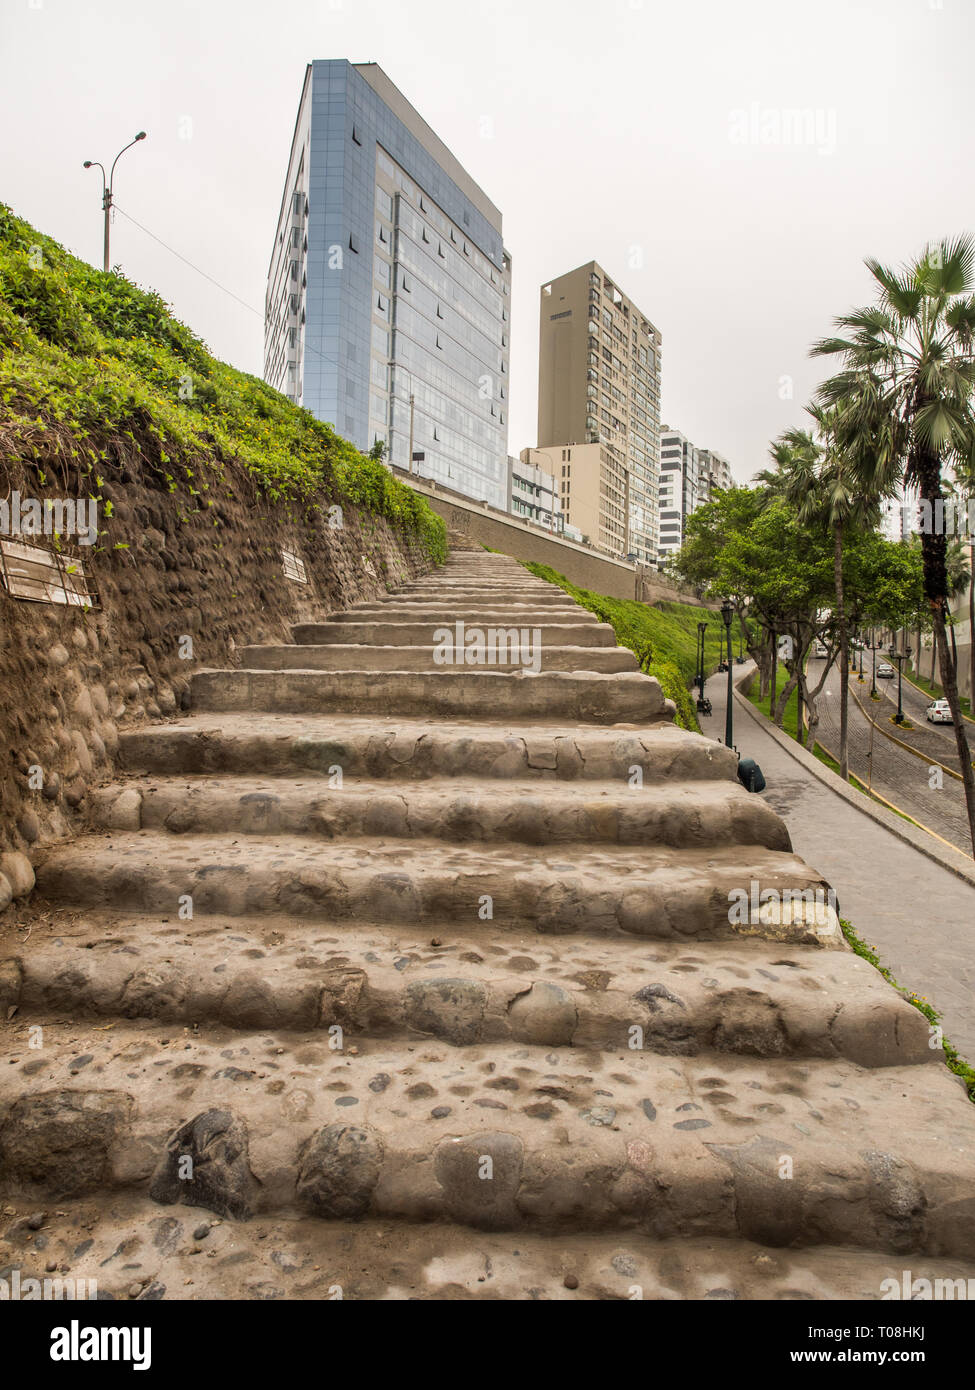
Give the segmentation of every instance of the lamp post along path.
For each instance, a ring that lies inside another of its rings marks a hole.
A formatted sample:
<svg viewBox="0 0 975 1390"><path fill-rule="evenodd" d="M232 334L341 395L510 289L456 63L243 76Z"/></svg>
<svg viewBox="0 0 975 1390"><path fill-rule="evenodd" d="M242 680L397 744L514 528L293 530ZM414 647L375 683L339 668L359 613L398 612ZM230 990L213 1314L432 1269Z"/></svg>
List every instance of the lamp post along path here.
<svg viewBox="0 0 975 1390"><path fill-rule="evenodd" d="M115 169L119 159L129 148L145 139L148 133L141 130L131 141L118 152L112 164L110 172L107 176L103 165L97 161L86 160L82 166L86 169L97 166L102 171L103 183L103 212L104 222L103 245L103 269L107 274L110 270L110 234L111 212L113 204L113 185Z"/></svg>
<svg viewBox="0 0 975 1390"><path fill-rule="evenodd" d="M734 609L731 601L726 599L722 604L721 609L722 618L725 626L727 641L728 678L726 716L725 744L729 748L733 747L733 656L731 626Z"/></svg>

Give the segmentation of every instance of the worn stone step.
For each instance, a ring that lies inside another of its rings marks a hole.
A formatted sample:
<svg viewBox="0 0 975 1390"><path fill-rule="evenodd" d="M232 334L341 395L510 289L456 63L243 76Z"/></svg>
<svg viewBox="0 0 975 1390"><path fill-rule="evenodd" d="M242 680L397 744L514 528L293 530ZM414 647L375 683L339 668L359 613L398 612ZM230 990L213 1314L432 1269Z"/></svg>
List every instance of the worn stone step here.
<svg viewBox="0 0 975 1390"><path fill-rule="evenodd" d="M739 1239L654 1240L637 1232L573 1233L571 1239L522 1229L515 1243L506 1232L477 1231L449 1222L423 1224L374 1219L353 1222L281 1215L253 1223L228 1222L187 1206L161 1206L142 1194L116 1191L91 1198L65 1199L44 1217L45 1254L38 1252L29 1223L36 1209L23 1203L0 1221L0 1277L52 1279L45 1271L49 1261L70 1269L68 1276L52 1276L87 1294L93 1283L98 1292L126 1302L141 1283L140 1299L344 1301L696 1301L747 1300L866 1301L883 1299L892 1288L905 1298L902 1257L843 1246L779 1248ZM962 1260L916 1255L910 1273L932 1290L953 1289L956 1279L971 1289L975 1266Z"/></svg>
<svg viewBox="0 0 975 1390"><path fill-rule="evenodd" d="M568 625L594 628L599 625L596 615L576 607L567 608L524 606L501 607L496 603L479 607L442 600L436 602L405 605L381 604L365 604L361 607L330 614L328 623L416 623L433 628L462 621L468 626L532 627L550 625Z"/></svg>
<svg viewBox="0 0 975 1390"><path fill-rule="evenodd" d="M91 792L88 817L95 829L163 830L182 835L238 832L246 834L307 835L329 839L367 835L443 839L451 843L501 842L538 846L557 843L686 846L757 845L786 852L792 848L784 823L763 799L750 795L735 781L645 783L639 788L623 782L584 781L541 785L536 781L439 778L395 786L352 776L314 776L304 779L244 777L222 779L205 772L193 778L170 778L118 783Z"/></svg>
<svg viewBox="0 0 975 1390"><path fill-rule="evenodd" d="M507 580L496 574L486 574L481 577L438 578L434 580L411 580L406 584L395 584L394 594L461 594L465 592L513 595L518 594L543 595L547 598L561 598L563 603L572 601L566 591L555 584L545 584L545 580Z"/></svg>
<svg viewBox="0 0 975 1390"><path fill-rule="evenodd" d="M540 608L578 608L563 590L550 586L538 588L508 587L492 582L476 585L432 585L424 587L401 588L390 592L386 598L371 602L380 606L398 606L434 602L456 602L476 607L486 604L497 605L503 608L509 606L530 606ZM360 604L354 604L353 609L360 612Z"/></svg>
<svg viewBox="0 0 975 1390"><path fill-rule="evenodd" d="M500 843L484 849L450 846L433 840L389 841L373 837L323 844L301 837L197 835L190 842L159 831L97 833L46 852L37 865L37 888L48 902L81 906L109 905L175 913L190 898L194 914L286 913L308 921L382 920L392 923L450 920L481 927L488 938L495 922L556 934L579 933L596 937L623 933L653 939L695 941L748 937L810 943L837 949L846 946L832 916L813 912L812 899L829 887L796 856L758 846L680 847L532 848ZM811 905L777 924L761 909L762 893L806 894Z"/></svg>
<svg viewBox="0 0 975 1390"><path fill-rule="evenodd" d="M529 780L547 785L604 780L623 784L726 780L736 779L737 756L723 745L664 722L638 731L568 723L558 727L529 721L497 723L349 715L298 715L225 712L218 714L198 714L174 723L122 731L119 746L120 765L129 772L306 775L341 768L344 776L411 782L434 777Z"/></svg>
<svg viewBox="0 0 975 1390"><path fill-rule="evenodd" d="M0 1182L6 1194L46 1200L124 1189L234 1217L300 1212L330 1219L448 1220L474 1228L560 1232L636 1231L654 1238L746 1239L781 1247L839 1243L903 1255L918 1252L971 1260L975 1254L975 1208L971 1200L970 1157L975 1141L975 1111L964 1102L959 1083L944 1067L861 1068L847 1061L773 1061L714 1054L688 1059L631 1051L602 1053L500 1044L473 1044L462 1053L437 1039L415 1046L368 1040L337 1052L324 1036L291 1040L276 1032L234 1035L218 1029L173 1037L171 1025L120 1023L108 1033L49 1021L36 1059L27 1048L0 1072Z"/></svg>
<svg viewBox="0 0 975 1390"><path fill-rule="evenodd" d="M545 642L539 629L498 629L501 635L493 638L488 629L481 649L471 646L466 638L456 645L452 626L449 653L457 659L445 664L437 661L437 647L432 641L429 627L425 645L378 645L332 644L320 645L270 644L239 647L241 667L252 670L277 671L305 670L375 672L438 672L459 667L514 672L518 670L615 673L640 670L634 652L624 647L555 646Z"/></svg>
<svg viewBox="0 0 975 1390"><path fill-rule="evenodd" d="M272 713L371 713L410 715L481 715L493 719L517 714L528 721L540 716L598 724L647 723L672 720L675 705L664 697L658 680L635 671L616 674L520 671L513 674L474 668L459 670L444 668L435 672L291 671L207 670L195 672L190 683L192 707L202 711L249 711Z"/></svg>
<svg viewBox="0 0 975 1390"><path fill-rule="evenodd" d="M771 1058L842 1057L868 1067L939 1063L927 1021L856 954L748 940L695 945L619 943L610 960L579 939L543 938L498 923L490 938L448 922L425 932L370 923L345 926L337 936L326 923L297 930L293 919L266 917L259 923L220 915L191 921L105 909L60 913L56 923L41 908L25 911L21 925L30 931L29 949L0 960L0 1003L3 1015L16 1007L22 1028L37 1014L66 1012L73 1018L144 1018L190 1026L310 1031L341 1027L347 1048L363 1038L438 1039L456 1047L503 1040L607 1052L637 1049L686 1058L709 1051Z"/></svg>
<svg viewBox="0 0 975 1390"><path fill-rule="evenodd" d="M299 645L346 644L393 646L433 644L434 635L445 625L420 621L389 622L374 620L365 622L336 621L297 624L292 629L293 640ZM617 647L617 638L611 625L598 623L554 623L547 622L519 624L517 630L529 628L529 637L537 628L545 647L589 647L600 648ZM476 627L487 629L498 627L507 630L502 621L488 623L464 624L465 628ZM448 626L454 631L453 620Z"/></svg>

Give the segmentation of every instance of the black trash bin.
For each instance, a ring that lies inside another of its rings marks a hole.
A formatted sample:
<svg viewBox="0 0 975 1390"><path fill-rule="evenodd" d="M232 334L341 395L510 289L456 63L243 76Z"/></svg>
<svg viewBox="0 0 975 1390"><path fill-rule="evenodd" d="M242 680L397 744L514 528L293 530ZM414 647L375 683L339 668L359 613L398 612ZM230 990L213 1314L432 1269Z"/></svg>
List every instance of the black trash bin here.
<svg viewBox="0 0 975 1390"><path fill-rule="evenodd" d="M738 778L749 792L756 793L763 791L766 786L766 781L759 765L752 758L741 758L738 765Z"/></svg>

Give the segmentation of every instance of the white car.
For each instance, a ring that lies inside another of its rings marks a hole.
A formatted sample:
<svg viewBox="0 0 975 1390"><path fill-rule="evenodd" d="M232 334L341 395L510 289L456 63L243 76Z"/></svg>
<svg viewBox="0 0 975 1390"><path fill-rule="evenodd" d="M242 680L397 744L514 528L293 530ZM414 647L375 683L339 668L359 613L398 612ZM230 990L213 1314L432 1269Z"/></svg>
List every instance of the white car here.
<svg viewBox="0 0 975 1390"><path fill-rule="evenodd" d="M889 679L895 677L895 671L892 665L887 662L880 662L877 667L877 677L880 679Z"/></svg>
<svg viewBox="0 0 975 1390"><path fill-rule="evenodd" d="M926 718L930 723L954 724L948 702L944 697L932 702L926 709Z"/></svg>

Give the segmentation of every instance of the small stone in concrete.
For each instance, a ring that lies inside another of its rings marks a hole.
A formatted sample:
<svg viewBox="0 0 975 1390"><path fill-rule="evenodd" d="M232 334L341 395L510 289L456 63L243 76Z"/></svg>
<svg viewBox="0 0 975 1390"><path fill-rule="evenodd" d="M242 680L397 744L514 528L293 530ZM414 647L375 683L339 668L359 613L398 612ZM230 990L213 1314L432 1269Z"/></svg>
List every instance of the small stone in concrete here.
<svg viewBox="0 0 975 1390"><path fill-rule="evenodd" d="M483 1229L505 1229L515 1224L518 1218L517 1197L521 1182L525 1148L520 1138L509 1133L488 1131L442 1141L434 1152L434 1171L442 1189L447 1213L456 1221Z"/></svg>
<svg viewBox="0 0 975 1390"><path fill-rule="evenodd" d="M125 831L135 831L141 829L142 795L136 788L125 788L115 800L106 818L107 828Z"/></svg>
<svg viewBox="0 0 975 1390"><path fill-rule="evenodd" d="M380 1177L385 1151L381 1135L373 1127L332 1124L314 1134L302 1150L296 1189L298 1201L317 1215L336 1219L361 1219L369 1210L373 1192Z"/></svg>
<svg viewBox="0 0 975 1390"><path fill-rule="evenodd" d="M33 890L35 883L34 869L26 855L17 850L0 855L0 872L9 883L14 898L24 898Z"/></svg>
<svg viewBox="0 0 975 1390"><path fill-rule="evenodd" d="M206 1208L224 1216L246 1219L253 1215L259 1185L250 1170L247 1130L243 1122L227 1110L212 1109L198 1115L175 1131L168 1141L166 1151L153 1176L149 1191L153 1200L165 1204L178 1202Z"/></svg>
<svg viewBox="0 0 975 1390"><path fill-rule="evenodd" d="M535 981L527 992L517 997L509 1006L508 1015L512 1030L512 1036L518 1040L541 1045L567 1045L571 1043L573 1033L577 1025L577 1009L569 993L559 986L547 981Z"/></svg>

